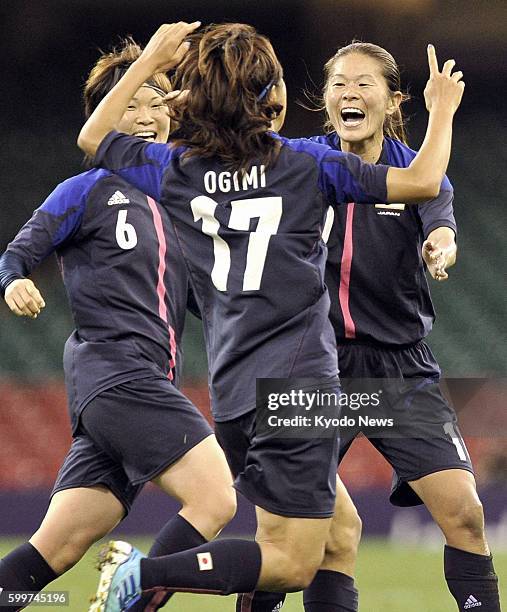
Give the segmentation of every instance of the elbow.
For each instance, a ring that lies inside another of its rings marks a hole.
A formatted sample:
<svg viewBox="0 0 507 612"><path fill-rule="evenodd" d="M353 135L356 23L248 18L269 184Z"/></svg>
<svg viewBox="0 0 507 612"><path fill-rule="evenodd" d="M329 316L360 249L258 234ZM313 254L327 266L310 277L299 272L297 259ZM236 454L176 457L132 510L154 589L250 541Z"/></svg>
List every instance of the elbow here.
<svg viewBox="0 0 507 612"><path fill-rule="evenodd" d="M77 140L77 144L79 148L89 156L94 156L98 148L98 143L97 143L87 135L85 130L81 130Z"/></svg>
<svg viewBox="0 0 507 612"><path fill-rule="evenodd" d="M431 181L425 181L417 184L417 199L420 201L426 201L431 200L435 198L439 195L441 187L441 182Z"/></svg>
<svg viewBox="0 0 507 612"><path fill-rule="evenodd" d="M437 197L438 197L439 194L441 189L441 181L437 181L439 182L432 182L427 184L426 189L426 193L425 197L429 199L433 199Z"/></svg>

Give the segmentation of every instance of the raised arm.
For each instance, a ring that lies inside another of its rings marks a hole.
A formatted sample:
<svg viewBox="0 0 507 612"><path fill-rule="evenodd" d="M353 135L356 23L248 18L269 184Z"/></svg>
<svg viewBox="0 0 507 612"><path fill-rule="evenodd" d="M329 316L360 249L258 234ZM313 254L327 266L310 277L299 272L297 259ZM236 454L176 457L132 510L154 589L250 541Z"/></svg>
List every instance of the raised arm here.
<svg viewBox="0 0 507 612"><path fill-rule="evenodd" d="M335 150L326 145L308 141L304 139L289 141L292 147L309 152L319 161L320 170L319 183L330 202L343 203L349 202L366 203L398 202L407 203L427 202L438 197L442 188L451 149L453 117L462 99L464 84L461 80L462 75L460 71L453 73L454 60L448 60L440 73L434 49L430 44L428 48L428 58L430 69L430 78L425 90L426 105L430 114L425 138L421 148L408 167L401 168L363 162L359 156ZM326 153L318 154L318 147L325 147Z"/></svg>
<svg viewBox="0 0 507 612"><path fill-rule="evenodd" d="M452 123L454 115L461 101L464 89L464 83L461 79L463 75L461 71L451 73L456 61L452 60L446 61L440 73L434 47L429 44L428 49L428 57L430 76L424 93L427 108L429 112L429 120L425 138L422 147L408 168L390 168L387 175L387 199L391 202L402 202L419 201L437 197L449 161L452 137Z"/></svg>
<svg viewBox="0 0 507 612"><path fill-rule="evenodd" d="M130 101L140 87L155 73L167 71L178 64L182 59L189 46L183 40L199 26L201 22L195 22L191 24L181 22L162 25L152 37L138 60L134 61L116 86L108 93L95 110L83 127L79 135L77 143L80 148L89 155L94 156L104 137L117 126Z"/></svg>

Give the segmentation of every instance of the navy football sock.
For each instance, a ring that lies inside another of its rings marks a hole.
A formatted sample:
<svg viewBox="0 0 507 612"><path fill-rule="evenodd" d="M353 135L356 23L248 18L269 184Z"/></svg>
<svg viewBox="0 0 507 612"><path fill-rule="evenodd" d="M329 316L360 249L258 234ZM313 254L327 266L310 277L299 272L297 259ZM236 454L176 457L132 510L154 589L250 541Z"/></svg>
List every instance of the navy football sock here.
<svg viewBox="0 0 507 612"><path fill-rule="evenodd" d="M151 547L148 556L151 558L159 557L179 552L202 545L207 541L185 518L178 514L167 522L157 535L154 542ZM148 602L155 606L155 597L157 609L163 607L168 601L172 597L173 593L165 592L166 593L146 594L131 608L131 612L143 612Z"/></svg>
<svg viewBox="0 0 507 612"><path fill-rule="evenodd" d="M357 590L354 586L354 579L342 573L329 570L319 570L308 588L304 590L303 596L305 612L357 612L358 608L358 594Z"/></svg>
<svg viewBox="0 0 507 612"><path fill-rule="evenodd" d="M199 546L207 542L207 541L196 528L181 515L177 514L170 520L166 524L157 535L149 551L149 557L158 557L171 554Z"/></svg>
<svg viewBox="0 0 507 612"><path fill-rule="evenodd" d="M498 585L498 579L493 566L492 557L463 551L446 545L444 551L444 571L449 590L457 602L459 610L474 610L479 607L481 612L500 612L500 607Z"/></svg>
<svg viewBox="0 0 507 612"><path fill-rule="evenodd" d="M260 591L255 591L250 593L245 593L239 594L236 603L236 612L273 612L281 610L286 597L286 593L275 593Z"/></svg>
<svg viewBox="0 0 507 612"><path fill-rule="evenodd" d="M257 542L242 540L217 540L186 551L158 558L146 558L141 560L141 584L143 591L163 586L172 591L199 592L217 594L243 593L254 590L259 578L261 566L261 551Z"/></svg>
<svg viewBox="0 0 507 612"><path fill-rule="evenodd" d="M48 584L57 578L58 576L32 544L26 542L8 554L7 556L0 560L0 586L6 591L40 591ZM11 606L4 608L3 605L0 609L4 609L13 612L14 608Z"/></svg>

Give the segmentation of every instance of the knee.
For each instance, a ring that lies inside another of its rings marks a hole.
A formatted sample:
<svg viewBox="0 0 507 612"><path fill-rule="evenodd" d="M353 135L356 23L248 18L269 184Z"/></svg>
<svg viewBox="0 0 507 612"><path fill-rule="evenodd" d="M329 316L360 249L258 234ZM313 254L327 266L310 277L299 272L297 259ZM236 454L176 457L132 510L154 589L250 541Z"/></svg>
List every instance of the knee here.
<svg viewBox="0 0 507 612"><path fill-rule="evenodd" d="M475 539L482 539L484 536L484 518L483 507L479 499L477 498L472 500L462 501L459 506L456 506L439 521L442 529L444 533L447 537L451 537L457 534L466 534Z"/></svg>
<svg viewBox="0 0 507 612"><path fill-rule="evenodd" d="M217 532L224 528L235 516L237 508L237 502L236 493L232 486L225 488L219 492L214 492L214 494L210 496L205 504L200 503L201 509L205 508L206 515L216 528Z"/></svg>
<svg viewBox="0 0 507 612"><path fill-rule="evenodd" d="M53 542L50 550L44 551L46 560L57 574L60 575L72 568L77 563L78 563L91 546L102 538L107 533L99 532L90 528L77 528L71 532L66 533L64 538L57 542ZM30 541L35 540L35 545L37 549L37 531Z"/></svg>
<svg viewBox="0 0 507 612"><path fill-rule="evenodd" d="M285 548L284 552L283 561L277 568L283 591L288 592L301 591L308 587L313 580L324 559L324 546L310 550L302 551L299 549L294 551L291 547Z"/></svg>
<svg viewBox="0 0 507 612"><path fill-rule="evenodd" d="M362 531L362 522L355 507L351 505L346 512L334 517L326 544L325 552L327 557L332 557L343 558L344 556L356 558Z"/></svg>
<svg viewBox="0 0 507 612"><path fill-rule="evenodd" d="M294 559L284 568L282 582L283 580L283 590L286 592L292 592L304 590L311 584L320 566L320 563L305 562L301 561L297 562Z"/></svg>
<svg viewBox="0 0 507 612"><path fill-rule="evenodd" d="M231 487L223 492L216 506L216 521L220 524L220 530L227 525L235 516L237 509L237 498L235 490Z"/></svg>

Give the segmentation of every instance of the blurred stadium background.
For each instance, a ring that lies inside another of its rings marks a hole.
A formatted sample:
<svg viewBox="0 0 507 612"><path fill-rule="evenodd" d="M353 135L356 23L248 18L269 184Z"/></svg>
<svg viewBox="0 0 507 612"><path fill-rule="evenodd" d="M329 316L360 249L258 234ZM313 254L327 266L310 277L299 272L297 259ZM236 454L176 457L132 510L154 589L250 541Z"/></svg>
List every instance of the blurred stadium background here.
<svg viewBox="0 0 507 612"><path fill-rule="evenodd" d="M507 603L507 405L506 277L505 202L507 198L506 166L507 4L502 0L357 0L353 3L343 0L187 0L181 3L168 0L18 0L1 6L3 62L1 177L0 244L1 251L34 209L60 181L82 170L80 153L74 143L82 121L80 93L86 74L101 49L106 49L120 36L130 34L143 44L161 22L199 19L204 22L248 21L270 37L285 69L290 102L285 135L303 136L319 132L322 117L297 106L305 88L315 93L321 89L323 64L337 48L355 38L378 43L393 53L403 70L403 82L413 96L407 107L411 145L419 146L426 119L422 94L427 74L425 50L427 42L435 43L440 60L454 56L467 84L464 101L456 119L454 152L448 173L456 190L455 211L459 226L459 259L446 284L430 284L439 319L429 339L446 376L454 378L454 400L467 405L467 442L475 463L489 530ZM9 550L15 538L22 538L36 529L48 502L48 492L70 440L61 366L62 347L73 326L55 261L50 260L34 275L48 306L36 321L16 319L0 304L0 554ZM441 536L424 509L393 509L387 502L391 470L364 440L357 441L341 472L363 516L365 537L358 571L363 610L441 611L454 609L441 575ZM206 367L199 324L190 314L185 335L185 388L207 415ZM175 508L149 487L118 532L149 537ZM84 597L95 583L89 559L82 562L64 582L74 595L70 610L85 609ZM176 610L233 609L233 604L181 598ZM244 503L229 532L244 533L254 530L252 512ZM302 609L295 595L287 609Z"/></svg>

